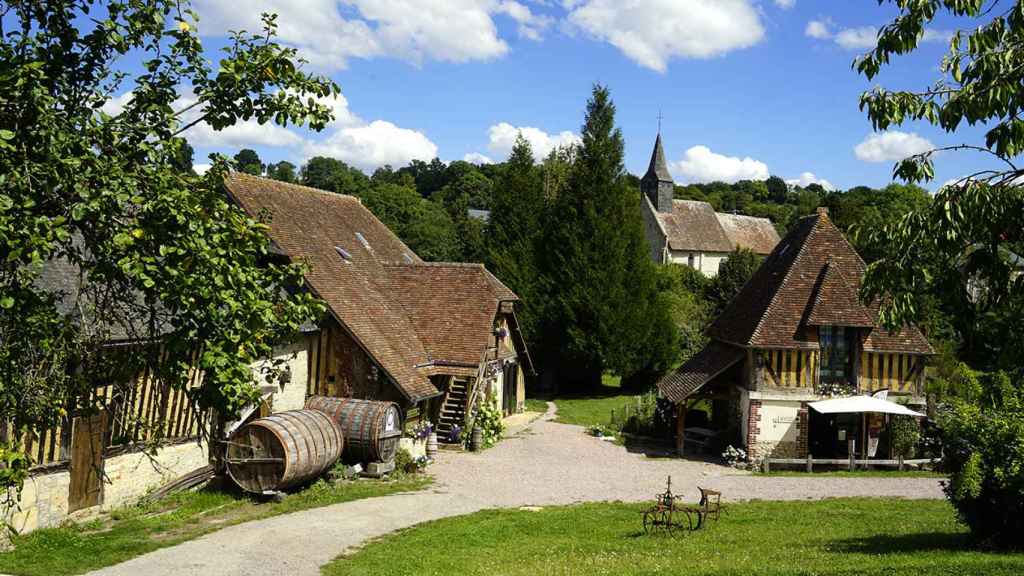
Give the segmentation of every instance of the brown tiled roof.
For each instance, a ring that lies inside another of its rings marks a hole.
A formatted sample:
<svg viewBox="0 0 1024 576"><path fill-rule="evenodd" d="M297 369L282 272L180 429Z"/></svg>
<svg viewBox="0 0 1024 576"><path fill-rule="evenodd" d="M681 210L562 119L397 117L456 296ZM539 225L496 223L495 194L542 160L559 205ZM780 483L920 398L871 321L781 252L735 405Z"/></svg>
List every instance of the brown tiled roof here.
<svg viewBox="0 0 1024 576"><path fill-rule="evenodd" d="M693 357L674 372L664 377L657 385L660 392L665 398L674 403L680 402L695 392L705 384L741 359L744 354L743 349L716 341L712 341L700 352Z"/></svg>
<svg viewBox="0 0 1024 576"><path fill-rule="evenodd" d="M807 325L825 326L827 325L872 328L875 324L870 310L861 303L855 289L856 284L844 275L840 266L836 265L829 261L822 269L819 282L815 288L810 310L806 321Z"/></svg>
<svg viewBox="0 0 1024 576"><path fill-rule="evenodd" d="M433 362L478 365L492 337L494 321L501 301L517 300L516 295L479 264L421 263L417 264L387 264L389 292L404 307Z"/></svg>
<svg viewBox="0 0 1024 576"><path fill-rule="evenodd" d="M417 367L430 362L427 351L418 337L412 321L390 291L384 262L420 261L419 257L363 206L357 198L233 172L225 182L228 190L244 209L256 218L265 211L270 217L270 235L274 242L295 261L304 262L310 267L305 277L312 290L325 301L334 316L389 375L409 399L415 401L436 395L438 391Z"/></svg>
<svg viewBox="0 0 1024 576"><path fill-rule="evenodd" d="M758 254L763 256L771 253L780 240L778 233L770 220L764 218L740 215L717 213L717 217L722 227L734 248L738 247L747 248Z"/></svg>
<svg viewBox="0 0 1024 576"><path fill-rule="evenodd" d="M665 231L670 249L675 250L707 252L732 252L733 244L723 229L712 206L706 202L683 200L673 200L673 212L657 212L656 215Z"/></svg>
<svg viewBox="0 0 1024 576"><path fill-rule="evenodd" d="M739 293L709 329L711 338L745 347L770 348L817 347L817 341L808 340L803 328L811 314L818 314L818 321L832 313L837 321L866 323L849 300L856 299L866 264L824 212L802 219L778 245ZM870 350L926 354L933 352L927 341L916 327L905 327L894 335L877 327L878 304L867 307L874 330L866 337L865 348ZM836 286L843 279L850 284L849 290L842 290ZM820 289L829 275L826 267L834 269L824 290Z"/></svg>

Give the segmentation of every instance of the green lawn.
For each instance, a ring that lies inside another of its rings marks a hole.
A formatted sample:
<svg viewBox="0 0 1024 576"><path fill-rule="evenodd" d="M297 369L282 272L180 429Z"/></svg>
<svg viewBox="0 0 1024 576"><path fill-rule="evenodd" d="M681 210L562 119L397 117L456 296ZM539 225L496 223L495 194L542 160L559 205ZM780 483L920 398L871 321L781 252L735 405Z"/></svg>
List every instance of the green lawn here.
<svg viewBox="0 0 1024 576"><path fill-rule="evenodd" d="M524 410L530 412L534 412L545 413L547 409L547 404L546 400L537 398L527 398L525 402Z"/></svg>
<svg viewBox="0 0 1024 576"><path fill-rule="evenodd" d="M0 574L53 576L82 573L121 562L156 549L176 544L233 524L295 511L398 492L421 489L430 483L428 478L419 476L390 480L359 480L334 484L319 482L278 502L259 503L247 497L225 492L203 491L178 494L158 502L129 507L113 511L108 515L84 524L71 524L58 528L41 529L13 539L14 551L0 554Z"/></svg>
<svg viewBox="0 0 1024 576"><path fill-rule="evenodd" d="M729 506L722 519L705 530L672 537L642 534L640 504L593 504L548 508L536 512L523 510L492 510L417 526L380 539L347 558L339 558L323 569L325 576L362 575L449 574L491 576L546 575L778 575L1007 575L1024 573L1024 554L998 554L973 550L963 528L954 521L951 508L945 501L913 501L893 499L837 499L814 502L756 502Z"/></svg>
<svg viewBox="0 0 1024 576"><path fill-rule="evenodd" d="M629 393L624 393L620 387L619 378L607 375L602 378L602 386L595 390L579 395L561 396L553 399L557 407L557 422L584 426L601 425L609 425L612 410L622 410L625 406L636 402L638 395Z"/></svg>

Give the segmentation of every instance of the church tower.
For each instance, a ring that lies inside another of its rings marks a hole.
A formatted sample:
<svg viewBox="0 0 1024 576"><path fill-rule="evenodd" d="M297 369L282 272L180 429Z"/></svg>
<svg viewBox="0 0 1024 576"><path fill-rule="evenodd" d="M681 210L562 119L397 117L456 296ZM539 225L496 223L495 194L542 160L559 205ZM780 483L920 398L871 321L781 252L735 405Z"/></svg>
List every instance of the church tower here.
<svg viewBox="0 0 1024 576"><path fill-rule="evenodd" d="M652 154L648 170L641 180L641 191L650 200L656 211L669 213L673 211L672 203L674 195L674 183L668 170L659 131Z"/></svg>

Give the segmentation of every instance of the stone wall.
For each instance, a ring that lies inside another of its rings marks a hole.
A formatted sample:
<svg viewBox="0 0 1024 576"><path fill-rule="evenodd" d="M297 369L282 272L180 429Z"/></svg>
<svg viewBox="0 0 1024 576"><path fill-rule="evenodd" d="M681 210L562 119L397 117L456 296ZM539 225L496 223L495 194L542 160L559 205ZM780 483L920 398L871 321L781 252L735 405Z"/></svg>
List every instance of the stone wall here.
<svg viewBox="0 0 1024 576"><path fill-rule="evenodd" d="M641 195L641 208L644 224L644 232L649 248L652 260L658 264L664 264L665 256L666 237L657 219L654 208L650 201L645 195Z"/></svg>
<svg viewBox="0 0 1024 576"><path fill-rule="evenodd" d="M98 512L131 504L150 491L169 481L208 463L207 447L194 441L161 448L155 455L148 456L140 452L119 455L106 459L104 463L105 480L101 505L78 511L73 516L77 519L88 517ZM31 476L26 482L18 506L6 518L18 532L27 532L40 528L57 526L69 518L68 503L70 484L70 473L64 470Z"/></svg>

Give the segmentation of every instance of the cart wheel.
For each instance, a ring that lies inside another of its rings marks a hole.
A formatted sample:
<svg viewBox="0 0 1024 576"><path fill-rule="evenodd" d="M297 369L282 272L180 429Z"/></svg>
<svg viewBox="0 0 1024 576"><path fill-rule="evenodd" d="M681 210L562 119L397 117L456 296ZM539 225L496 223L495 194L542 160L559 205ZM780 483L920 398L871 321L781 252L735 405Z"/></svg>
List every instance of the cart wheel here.
<svg viewBox="0 0 1024 576"><path fill-rule="evenodd" d="M688 510L683 509L676 512L682 515L679 520L678 525L680 529L684 529L689 531L693 531L694 527L693 518L691 512ZM683 519L685 516L685 520Z"/></svg>
<svg viewBox="0 0 1024 576"><path fill-rule="evenodd" d="M643 528L645 534L649 534L655 529L656 523L656 512L651 510L643 512Z"/></svg>

